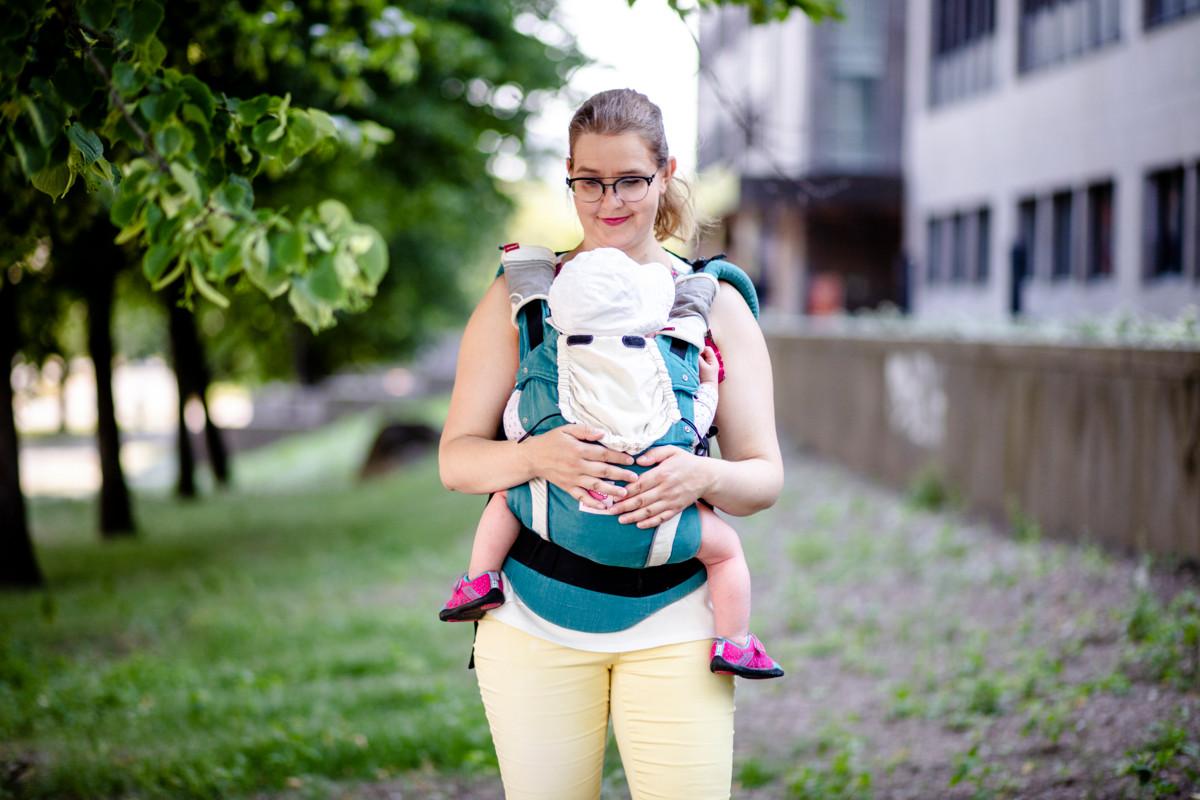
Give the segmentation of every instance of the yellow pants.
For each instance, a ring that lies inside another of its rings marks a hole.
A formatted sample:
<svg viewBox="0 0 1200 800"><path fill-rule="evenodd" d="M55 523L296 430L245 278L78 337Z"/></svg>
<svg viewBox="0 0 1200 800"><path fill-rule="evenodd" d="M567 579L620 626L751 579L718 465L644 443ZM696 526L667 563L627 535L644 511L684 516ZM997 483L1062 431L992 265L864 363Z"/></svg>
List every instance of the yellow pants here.
<svg viewBox="0 0 1200 800"><path fill-rule="evenodd" d="M568 648L535 637L485 616L480 622L475 647L476 672L499 763L507 800L596 800L599 796L610 709L616 738L633 800L704 800L731 797L734 694L732 677L712 674L707 667L711 639L620 653L597 653Z"/></svg>

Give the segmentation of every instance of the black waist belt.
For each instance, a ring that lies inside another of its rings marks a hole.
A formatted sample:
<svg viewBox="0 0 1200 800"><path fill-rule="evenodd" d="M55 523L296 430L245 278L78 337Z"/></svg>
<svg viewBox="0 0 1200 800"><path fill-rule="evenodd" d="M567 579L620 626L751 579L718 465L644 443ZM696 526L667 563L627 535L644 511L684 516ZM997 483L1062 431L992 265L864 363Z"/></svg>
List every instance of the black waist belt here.
<svg viewBox="0 0 1200 800"><path fill-rule="evenodd" d="M645 568L635 568L604 565L583 557L541 537L534 531L522 525L519 535L509 553L513 559L536 572L556 580L581 588L602 593L627 597L645 597L660 593L683 583L705 568L696 558L677 563Z"/></svg>

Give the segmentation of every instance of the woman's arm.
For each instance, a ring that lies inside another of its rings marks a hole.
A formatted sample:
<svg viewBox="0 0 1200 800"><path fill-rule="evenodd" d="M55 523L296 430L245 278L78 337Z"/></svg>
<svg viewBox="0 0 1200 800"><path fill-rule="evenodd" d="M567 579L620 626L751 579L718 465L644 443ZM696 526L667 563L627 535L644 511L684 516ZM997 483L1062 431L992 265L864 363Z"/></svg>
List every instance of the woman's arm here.
<svg viewBox="0 0 1200 800"><path fill-rule="evenodd" d="M722 282L711 311L710 328L724 358L727 379L719 385L716 423L719 428L721 459L700 457L673 446L655 447L638 458L640 465L656 465L628 487L629 496L612 507L622 523L635 523L644 529L658 525L702 497L725 512L743 517L773 505L782 489L783 467L775 427L771 365L762 331L741 294L733 286Z"/></svg>
<svg viewBox="0 0 1200 800"><path fill-rule="evenodd" d="M710 328L724 358L727 379L719 384L716 423L719 430L720 459L707 459L711 482L701 497L727 513L742 516L773 506L782 488L783 469L776 429L771 363L762 331L740 292L730 284L722 283L712 311Z"/></svg>
<svg viewBox="0 0 1200 800"><path fill-rule="evenodd" d="M563 426L520 443L494 440L507 399L513 388L518 362L518 335L510 320L510 308L504 279L496 279L470 317L461 342L450 407L439 445L440 478L447 489L475 494L483 494L510 488L542 476L593 507L602 507L586 493L585 488L620 497L626 491L602 479L632 480L637 475L612 464L629 464L633 460L625 454L590 443L602 435L577 425Z"/></svg>

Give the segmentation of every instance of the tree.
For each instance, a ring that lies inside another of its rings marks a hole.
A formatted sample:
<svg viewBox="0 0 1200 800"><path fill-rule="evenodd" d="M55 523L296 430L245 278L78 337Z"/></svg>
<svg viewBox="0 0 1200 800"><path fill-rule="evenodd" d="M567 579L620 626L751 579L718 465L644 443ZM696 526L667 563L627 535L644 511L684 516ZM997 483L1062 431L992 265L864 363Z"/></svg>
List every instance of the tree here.
<svg viewBox="0 0 1200 800"><path fill-rule="evenodd" d="M109 220L120 230L114 244L134 243L143 249L144 276L159 288L179 281L189 303L196 294L224 307L229 285L249 285L271 297L286 295L296 316L312 328L329 327L338 309L362 310L387 269L387 251L377 231L354 220L345 205L329 199L291 215L266 207L255 208L251 179L264 170L282 174L315 148L330 148L344 136L387 138L377 126L366 132L349 122L343 130L323 111L291 107L290 96L218 97L203 81L163 64L168 52L157 34L165 15L158 0L98 0L76 4L20 0L0 6L0 160L15 158L23 175L35 188L58 201L79 178L107 204ZM31 549L19 485L15 428L3 423L12 418L11 386L0 397L0 480L0 525L13 554ZM20 264L34 244L26 237L1 237L0 263ZM31 557L0 577L10 585L37 585L42 579ZM15 269L0 275L0 295L15 310ZM6 326L0 357L11 357L17 350L15 326ZM93 327L99 347L105 337Z"/></svg>

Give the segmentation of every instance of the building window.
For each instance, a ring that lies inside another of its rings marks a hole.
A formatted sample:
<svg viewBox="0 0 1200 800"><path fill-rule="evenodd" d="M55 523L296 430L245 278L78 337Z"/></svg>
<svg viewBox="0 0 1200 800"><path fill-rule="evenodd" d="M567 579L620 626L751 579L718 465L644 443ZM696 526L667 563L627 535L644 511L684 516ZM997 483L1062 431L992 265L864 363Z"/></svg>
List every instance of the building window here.
<svg viewBox="0 0 1200 800"><path fill-rule="evenodd" d="M976 211L976 233L975 242L976 258L974 279L979 283L985 283L989 280L990 264L990 210L986 207Z"/></svg>
<svg viewBox="0 0 1200 800"><path fill-rule="evenodd" d="M1037 273L1037 202L1035 198L1026 198L1019 203L1018 210L1018 240L1017 245L1023 257L1024 277L1034 277Z"/></svg>
<svg viewBox="0 0 1200 800"><path fill-rule="evenodd" d="M942 279L942 222L935 218L929 218L927 225L927 246L928 250L927 255L928 268L927 279L930 284L936 284Z"/></svg>
<svg viewBox="0 0 1200 800"><path fill-rule="evenodd" d="M962 213L953 215L951 220L952 240L952 261L950 267L952 282L961 282L966 280L968 273L968 266L967 259L968 255L967 244L966 218Z"/></svg>
<svg viewBox="0 0 1200 800"><path fill-rule="evenodd" d="M1144 26L1148 29L1164 24L1200 11L1200 0L1144 0Z"/></svg>
<svg viewBox="0 0 1200 800"><path fill-rule="evenodd" d="M1072 273L1072 237L1073 233L1072 194L1068 191L1057 193L1052 197L1053 231L1053 244L1051 270L1051 278L1056 279L1069 278Z"/></svg>
<svg viewBox="0 0 1200 800"><path fill-rule="evenodd" d="M1025 72L1068 60L1086 52L1099 48L1116 41L1120 38L1120 12L1121 0L1021 0L1018 41L1018 69Z"/></svg>
<svg viewBox="0 0 1200 800"><path fill-rule="evenodd" d="M1145 196L1146 250L1147 257L1146 276L1153 277L1182 273L1183 215L1183 199L1184 171L1181 166L1152 173L1148 177Z"/></svg>
<svg viewBox="0 0 1200 800"><path fill-rule="evenodd" d="M934 0L932 5L931 36L930 103L935 106L972 96L990 88L993 82L993 42L995 30L995 0Z"/></svg>
<svg viewBox="0 0 1200 800"><path fill-rule="evenodd" d="M1113 276L1114 230L1114 187L1110 181L1089 187L1087 191L1088 210L1087 277L1092 279L1107 278Z"/></svg>

